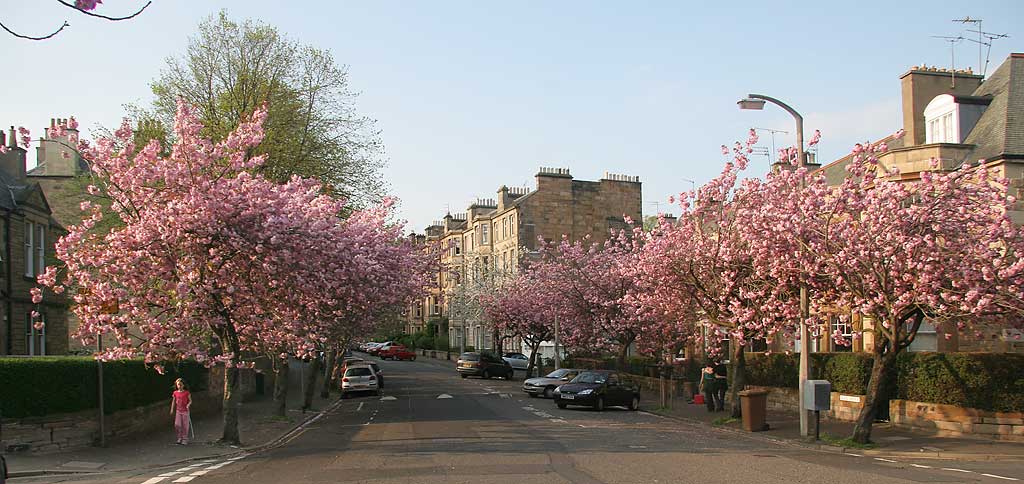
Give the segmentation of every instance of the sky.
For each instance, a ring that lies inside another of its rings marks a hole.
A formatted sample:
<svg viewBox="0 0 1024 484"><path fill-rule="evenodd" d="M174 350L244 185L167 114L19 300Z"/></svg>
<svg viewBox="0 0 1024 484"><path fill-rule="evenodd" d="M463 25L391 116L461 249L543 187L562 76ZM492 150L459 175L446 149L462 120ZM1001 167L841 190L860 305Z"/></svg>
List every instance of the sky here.
<svg viewBox="0 0 1024 484"><path fill-rule="evenodd" d="M169 58L182 55L200 20L223 9L234 20L252 19L267 22L298 41L331 51L337 62L347 66L359 113L376 120L385 148L387 191L401 199L399 217L417 232L447 212L463 211L475 198L494 198L499 186L532 186L540 166L569 168L576 179L597 180L606 172L639 176L643 186L643 214L680 211L667 198L717 176L725 161L719 146L743 139L753 127L787 131L775 135L775 148L795 144L793 118L771 105L763 111L740 111L734 103L748 93L766 94L784 101L804 115L806 133L822 130L818 161L827 162L845 155L857 141L881 138L901 127L899 76L917 64L978 68L978 44L964 40L953 46L933 36L972 36L975 26L951 21L966 16L983 19L982 30L1010 36L992 43L989 74L1012 52L1024 52L1024 0L804 2L705 2L515 1L366 1L157 0L137 18L119 23L89 18L49 0L5 2L0 8L0 23L25 34L48 34L66 19L71 25L51 40L31 43L0 32L0 52L6 69L0 84L0 126L24 125L38 137L51 118L75 116L86 130L119 125L126 103L147 105L152 97L149 87ZM127 15L145 3L137 0L105 0L97 13ZM765 156L753 156L749 176L764 175L770 163ZM760 146L772 147L772 135L762 131Z"/></svg>

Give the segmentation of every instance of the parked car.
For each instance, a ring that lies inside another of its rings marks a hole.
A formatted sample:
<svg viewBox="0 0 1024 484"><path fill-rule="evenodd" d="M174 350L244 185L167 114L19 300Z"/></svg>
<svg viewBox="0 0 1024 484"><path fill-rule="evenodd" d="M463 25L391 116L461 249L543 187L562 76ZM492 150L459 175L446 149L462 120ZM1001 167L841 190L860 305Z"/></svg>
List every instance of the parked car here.
<svg viewBox="0 0 1024 484"><path fill-rule="evenodd" d="M368 366L374 371L378 381L379 388L383 389L385 382L383 371L377 363L369 360L366 364Z"/></svg>
<svg viewBox="0 0 1024 484"><path fill-rule="evenodd" d="M507 362L516 370L520 370L524 371L528 368L529 362L529 358L525 355L521 353L510 352L504 354L503 359Z"/></svg>
<svg viewBox="0 0 1024 484"><path fill-rule="evenodd" d="M511 365L502 359L491 353L485 352L467 352L461 354L457 362L457 370L463 379L469 376L479 376L483 378L488 379L493 376L508 379L512 379L514 375L514 371Z"/></svg>
<svg viewBox="0 0 1024 484"><path fill-rule="evenodd" d="M378 378L372 368L368 365L352 365L347 368L344 373L341 382L341 398L346 398L354 393L361 392L371 392L377 395L380 395L380 387Z"/></svg>
<svg viewBox="0 0 1024 484"><path fill-rule="evenodd" d="M395 343L391 341L380 343L372 347L368 348L367 353L371 355L377 356L381 350Z"/></svg>
<svg viewBox="0 0 1024 484"><path fill-rule="evenodd" d="M577 376L581 370L575 369L567 369L563 368L554 371L543 377L531 378L524 381L523 390L532 397L536 397L542 395L546 398L553 398L554 391L559 386L568 382Z"/></svg>
<svg viewBox="0 0 1024 484"><path fill-rule="evenodd" d="M563 409L570 405L589 406L598 411L602 411L609 406L625 406L631 410L638 410L640 395L638 386L623 381L618 373L611 371L588 370L580 373L571 381L556 388L553 394L556 405Z"/></svg>
<svg viewBox="0 0 1024 484"><path fill-rule="evenodd" d="M416 360L416 354L403 345L391 345L378 351L378 357L385 360L387 359L402 360Z"/></svg>

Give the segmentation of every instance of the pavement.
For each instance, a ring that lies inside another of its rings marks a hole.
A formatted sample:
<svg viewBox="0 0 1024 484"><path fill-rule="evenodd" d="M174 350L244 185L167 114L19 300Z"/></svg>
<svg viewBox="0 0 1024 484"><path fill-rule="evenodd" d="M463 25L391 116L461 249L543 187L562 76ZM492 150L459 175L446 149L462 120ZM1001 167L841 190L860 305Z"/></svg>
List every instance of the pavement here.
<svg viewBox="0 0 1024 484"><path fill-rule="evenodd" d="M321 399L317 390L314 394L313 409L304 412L300 410L302 403L300 371L293 363L286 408L287 417L272 416L273 401L271 385L266 390L266 394L241 404L239 419L239 430L242 441L241 447L216 443L222 434L222 414L218 412L201 418L193 417L194 440L188 445L176 445L173 426L160 431L112 441L107 447L87 447L52 453L9 453L5 455L11 479L18 482L51 478L62 475L90 474L128 471L160 467L219 457L226 457L255 452L281 441L337 402L337 394L328 399Z"/></svg>

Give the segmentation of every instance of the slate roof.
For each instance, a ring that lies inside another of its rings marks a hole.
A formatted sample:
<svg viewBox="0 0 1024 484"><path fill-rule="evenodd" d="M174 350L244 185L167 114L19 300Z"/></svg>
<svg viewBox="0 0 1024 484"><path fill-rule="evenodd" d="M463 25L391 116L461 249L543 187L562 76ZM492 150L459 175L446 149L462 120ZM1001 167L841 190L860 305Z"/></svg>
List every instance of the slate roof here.
<svg viewBox="0 0 1024 484"><path fill-rule="evenodd" d="M976 144L976 149L972 152L969 159L975 161L979 159L992 160L1002 158L1017 158L1024 157L1024 53L1014 53L972 94L976 96L990 96L992 100L974 128L965 139L964 144Z"/></svg>

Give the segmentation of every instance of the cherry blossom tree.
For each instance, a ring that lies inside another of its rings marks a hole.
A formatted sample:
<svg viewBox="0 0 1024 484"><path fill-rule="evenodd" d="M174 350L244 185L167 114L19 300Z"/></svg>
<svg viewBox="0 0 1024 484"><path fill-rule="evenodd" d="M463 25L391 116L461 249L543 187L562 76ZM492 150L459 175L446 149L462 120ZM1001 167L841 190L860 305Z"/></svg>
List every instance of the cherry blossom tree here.
<svg viewBox="0 0 1024 484"><path fill-rule="evenodd" d="M753 340L763 339L769 342L790 332L799 315L795 287L758 270L753 252L756 232L749 229L749 216L771 205L757 180L747 180L738 185L738 176L747 164L746 156L756 139L753 133L745 146L738 143L731 149L734 159L726 164L721 175L697 190L681 194L682 214L674 225L663 223L648 233L634 272L638 282L637 298L647 311L659 316L652 319L675 322L663 326L662 332L701 342L709 349L709 357L719 358L720 341L731 339L731 364L732 384L730 397L733 416L740 417L739 392L745 385L745 350ZM724 154L731 150L723 146Z"/></svg>
<svg viewBox="0 0 1024 484"><path fill-rule="evenodd" d="M482 310L488 320L492 321L499 332L518 337L529 346L530 356L526 374L531 375L538 363L539 348L542 342L552 340L554 336L554 321L556 317L566 321L569 313L563 309L561 298L551 296L557 293L546 286L549 281L541 270L521 270L506 281L499 290L483 296L481 300Z"/></svg>
<svg viewBox="0 0 1024 484"><path fill-rule="evenodd" d="M894 170L887 172L878 164L878 155L886 150L884 143L857 145L844 183L830 187L822 175L812 176L803 190L794 190L790 178L788 194L799 194L782 203L771 204L748 219L748 230L758 234L761 268L779 278L797 278L810 286L812 323L824 324L823 316L836 311L860 314L868 321L858 332L871 334L872 369L865 402L851 437L859 443L869 442L872 423L884 402L879 393L894 372L896 357L912 344L923 324L950 325L966 331L988 323L1020 325L1022 311L1019 305L1021 262L1019 258L1021 230L1006 216L1014 201L1007 193L1007 181L994 178L985 167L966 163L952 172L921 172L919 181L901 181Z"/></svg>
<svg viewBox="0 0 1024 484"><path fill-rule="evenodd" d="M89 345L100 335L112 335L117 343L96 355L104 360L142 355L160 371L162 361L191 358L203 363L225 365L223 442L238 443L239 368L253 365L249 357L283 347L301 358L314 352L326 339L316 317L343 288L352 273L372 268L337 248L359 246L363 232L348 225L339 215L344 212L346 202L325 196L318 182L297 178L278 185L251 172L265 160L248 155L263 138L262 124L267 112L261 108L222 141L215 144L199 135L202 128L190 106L181 103L175 125L175 143L168 158L159 156L161 147L154 141L137 151L127 122L115 134L81 150L93 169L98 183L89 190L111 197L113 213L123 224L100 234L94 229L105 214L95 205L84 201L81 208L90 215L57 242L56 255L66 265L60 276L52 265L39 281L58 293L71 290L75 303L73 310L82 323L76 335ZM127 327L135 327L142 338L133 338ZM32 299L39 301L43 292L35 290Z"/></svg>
<svg viewBox="0 0 1024 484"><path fill-rule="evenodd" d="M562 307L565 315L564 320L560 319L559 337L570 347L611 350L616 352L619 365L624 368L630 346L642 336L651 321L631 296L635 290L635 280L631 268L636 262L639 240L631 231L620 231L601 244L592 244L589 238L572 243L566 236L557 244L551 243L542 247L540 259L532 263L530 270L541 275L539 279L544 281L544 297L552 304Z"/></svg>
<svg viewBox="0 0 1024 484"><path fill-rule="evenodd" d="M84 15L109 21L122 21L131 19L139 15L147 8L151 5L152 1L147 1L143 6L133 13L125 16L110 16L94 12L102 0L75 0L73 3L65 0L55 0L61 5L73 9ZM52 38L71 25L65 20L61 26L51 33L38 36L25 35L13 30L7 26L0 22L0 27L13 36L21 39L38 41Z"/></svg>

